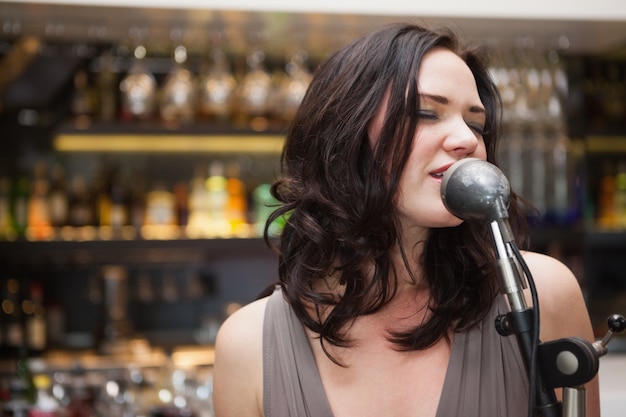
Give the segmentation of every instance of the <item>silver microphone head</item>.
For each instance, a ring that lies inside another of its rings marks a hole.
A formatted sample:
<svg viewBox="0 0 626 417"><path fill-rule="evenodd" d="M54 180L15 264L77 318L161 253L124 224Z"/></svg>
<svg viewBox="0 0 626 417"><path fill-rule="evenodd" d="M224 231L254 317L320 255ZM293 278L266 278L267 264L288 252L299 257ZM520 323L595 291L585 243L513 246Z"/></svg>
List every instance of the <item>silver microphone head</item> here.
<svg viewBox="0 0 626 417"><path fill-rule="evenodd" d="M453 215L466 221L472 221L488 223L497 220L508 218L508 210L510 198L510 187L508 179L496 166L488 162L475 158L466 158L456 162L445 172L441 185L441 195L445 206Z"/></svg>

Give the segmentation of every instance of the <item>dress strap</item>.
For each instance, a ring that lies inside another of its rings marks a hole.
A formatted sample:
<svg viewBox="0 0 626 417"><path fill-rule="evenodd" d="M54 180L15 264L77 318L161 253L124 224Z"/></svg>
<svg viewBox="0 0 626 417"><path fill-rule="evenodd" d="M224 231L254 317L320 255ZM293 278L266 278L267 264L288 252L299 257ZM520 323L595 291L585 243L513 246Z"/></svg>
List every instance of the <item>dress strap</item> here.
<svg viewBox="0 0 626 417"><path fill-rule="evenodd" d="M268 300L264 318L263 349L264 365L263 363L264 383L263 392L264 396L263 403L265 417L333 417L321 380L309 342L303 327L284 298L281 289L277 286L273 293Z"/></svg>

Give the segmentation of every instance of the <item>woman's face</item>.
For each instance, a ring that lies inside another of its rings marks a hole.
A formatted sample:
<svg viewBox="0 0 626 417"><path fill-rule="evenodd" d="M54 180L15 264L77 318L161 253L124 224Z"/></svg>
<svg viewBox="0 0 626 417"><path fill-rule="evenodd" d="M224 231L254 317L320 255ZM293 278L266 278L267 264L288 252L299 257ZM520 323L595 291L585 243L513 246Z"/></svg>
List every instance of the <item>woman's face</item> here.
<svg viewBox="0 0 626 417"><path fill-rule="evenodd" d="M440 194L440 189L443 173L455 162L468 156L486 160L486 149L482 135L486 118L485 108L480 99L473 74L461 58L449 50L442 48L437 48L427 53L422 60L418 78L418 90L420 95L419 122L411 154L401 178L397 197L398 213L404 235L410 234L422 238L427 228L440 227L449 227L459 225L462 221L448 212L444 206ZM385 100L369 128L370 138L376 138L383 122L386 105Z"/></svg>

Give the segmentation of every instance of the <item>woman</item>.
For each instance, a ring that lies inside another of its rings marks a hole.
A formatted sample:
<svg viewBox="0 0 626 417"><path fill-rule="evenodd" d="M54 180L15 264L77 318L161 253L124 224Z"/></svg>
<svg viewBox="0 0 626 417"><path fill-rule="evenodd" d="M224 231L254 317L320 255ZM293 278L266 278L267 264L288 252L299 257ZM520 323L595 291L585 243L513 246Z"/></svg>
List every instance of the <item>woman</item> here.
<svg viewBox="0 0 626 417"><path fill-rule="evenodd" d="M273 294L247 305L228 318L218 332L214 373L214 403L217 417L264 416L331 416L338 417L527 416L529 383L515 339L495 333L494 317L507 311L493 267L494 251L486 225L464 223L444 209L439 188L445 169L462 158L475 157L495 163L501 105L497 91L476 51L462 49L452 34L435 32L411 25L393 25L360 39L331 56L318 70L288 132L282 159L283 177L274 184L273 193L283 204L269 221L283 215L289 218L278 243L280 284ZM594 338L577 279L561 262L539 254L523 252L538 289L541 317L540 337L543 341L572 336ZM519 199L513 194L509 219L519 242L524 242L524 213ZM588 416L599 416L597 380L588 384Z"/></svg>

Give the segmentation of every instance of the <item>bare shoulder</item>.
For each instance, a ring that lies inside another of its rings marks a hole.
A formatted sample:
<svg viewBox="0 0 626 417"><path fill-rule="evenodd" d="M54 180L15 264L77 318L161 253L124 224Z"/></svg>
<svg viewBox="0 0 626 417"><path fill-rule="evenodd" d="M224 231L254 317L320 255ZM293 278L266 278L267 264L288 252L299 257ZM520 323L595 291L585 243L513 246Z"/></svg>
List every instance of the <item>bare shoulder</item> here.
<svg viewBox="0 0 626 417"><path fill-rule="evenodd" d="M581 292L581 288L579 282L571 270L563 263L555 258L542 254L534 252L524 252L523 256L530 270L539 291L552 298L557 297L557 301L562 298L566 300L572 293L576 294Z"/></svg>
<svg viewBox="0 0 626 417"><path fill-rule="evenodd" d="M542 341L547 341L571 337L580 337L590 342L594 342L594 335L587 307L579 281L568 267L557 259L539 253L525 252L523 256L533 276L533 280L536 284L540 307L540 337ZM600 417L599 385L597 376L586 384L587 392L587 403L586 416Z"/></svg>
<svg viewBox="0 0 626 417"><path fill-rule="evenodd" d="M569 336L579 336L588 339L593 338L587 307L579 281L570 269L560 261L550 256L533 252L524 252L524 258L531 272L537 289L540 306L542 325L542 339L549 340Z"/></svg>
<svg viewBox="0 0 626 417"><path fill-rule="evenodd" d="M262 336L262 329L265 307L267 303L267 298L263 298L246 305L236 311L227 318L220 327L216 342L216 348L220 346L227 347L231 350L237 348L241 342L249 342L259 341ZM246 347L245 351L239 353L244 353L248 350Z"/></svg>
<svg viewBox="0 0 626 417"><path fill-rule="evenodd" d="M226 319L219 329L215 345L215 359L213 372L214 382L214 404L217 417L245 416L263 416L262 409L262 385L263 373L262 354L263 324L265 307L267 303L267 297L253 302L241 308Z"/></svg>

